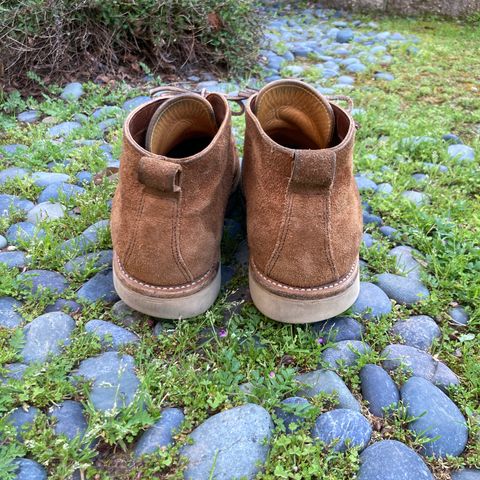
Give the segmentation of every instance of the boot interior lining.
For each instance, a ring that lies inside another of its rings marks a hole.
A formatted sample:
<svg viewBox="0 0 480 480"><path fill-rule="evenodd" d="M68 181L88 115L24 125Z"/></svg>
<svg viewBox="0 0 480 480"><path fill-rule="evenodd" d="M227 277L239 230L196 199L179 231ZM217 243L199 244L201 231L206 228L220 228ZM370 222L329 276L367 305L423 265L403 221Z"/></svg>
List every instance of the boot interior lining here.
<svg viewBox="0 0 480 480"><path fill-rule="evenodd" d="M308 134L304 132L300 126L293 122L288 122L283 119L281 121L275 122L271 122L267 125L262 127L265 133L275 142L287 148L296 149L320 149L318 142ZM334 127L332 139L328 147L334 147L340 144L346 136L349 129L350 121L347 115L338 107L334 104L331 104L334 115ZM256 99L252 99L252 109L255 113L255 103Z"/></svg>
<svg viewBox="0 0 480 480"><path fill-rule="evenodd" d="M215 135L216 131L209 135L192 130L190 134L179 139L164 155L171 158L182 158L191 156L196 154L208 147ZM146 135L149 123L151 119L161 103L155 102L140 110L132 119L130 123L130 133L134 141L143 148L146 148ZM221 125L225 119L226 111L224 103L217 95L211 94L206 98L212 106L215 116L217 125Z"/></svg>

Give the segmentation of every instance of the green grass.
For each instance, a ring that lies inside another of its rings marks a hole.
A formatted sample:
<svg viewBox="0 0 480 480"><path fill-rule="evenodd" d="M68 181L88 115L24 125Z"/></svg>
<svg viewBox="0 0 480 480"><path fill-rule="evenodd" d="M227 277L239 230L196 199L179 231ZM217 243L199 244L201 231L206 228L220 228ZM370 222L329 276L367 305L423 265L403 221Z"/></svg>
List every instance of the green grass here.
<svg viewBox="0 0 480 480"><path fill-rule="evenodd" d="M437 319L443 335L434 345L433 353L457 373L462 383L450 393L472 427L467 450L460 458L427 461L438 477L443 479L450 469L461 466L480 467L479 423L480 377L480 282L480 199L478 159L480 155L480 111L478 45L478 25L444 21L394 19L379 19L380 29L417 34L421 40L419 53L411 56L405 47L393 47L394 62L388 69L397 78L391 83L372 81L372 71L360 76L356 84L366 86L351 92L357 106L367 111L359 117L355 163L356 171L371 172L376 182L391 182L395 193L387 198L372 194L363 195L387 224L399 229L402 240L422 252L425 273L423 279L431 291L430 299L409 309L396 305L391 314L376 322L365 322L365 340L374 348L372 353L362 356L357 366L341 369L341 377L360 399L359 369L367 362L380 363L382 348L396 340L388 333L395 320L414 314L425 314ZM124 350L134 356L141 385L141 396L126 410L109 415L96 413L86 399L87 385L77 389L67 380L80 361L101 351L98 340L84 331L85 322L95 318L112 320L110 308L100 304L88 307L74 318L78 324L73 341L63 354L43 367L29 367L23 380L0 386L0 417L19 405L32 405L45 410L66 398L84 401L89 422L88 439L100 437L98 460L88 442L68 442L53 436L51 418L40 415L23 446L12 440L0 442L0 469L8 479L8 465L11 458L27 454L46 466L50 479L65 479L78 468L86 469L87 478L114 479L158 478L181 479L182 462L178 454L179 447L196 424L216 413L251 399L271 411L284 397L296 393L295 374L316 369L322 351L331 344L319 344L308 327L281 325L266 319L249 303L242 308L232 306L232 292L226 292L208 313L196 319L169 323L160 338L153 335L151 320L135 323L132 328L143 339L139 345ZM17 154L0 158L0 168L13 165L42 170L49 161L71 160L68 166L55 168L72 176L83 169L100 170L106 165L98 145L77 148L76 138L101 138L101 133L93 122L88 122L64 143L56 144L46 139L47 124L19 127L12 114L33 107L58 121L71 120L75 112L91 113L102 104L118 104L139 93L122 84L113 89L89 84L80 102L67 104L57 99L58 88L53 87L41 102L12 95L3 100L0 116L1 143L23 143L30 146L31 155ZM337 455L312 442L309 432L315 417L336 399L318 397L304 426L288 437L278 424L269 458L260 479L351 479L359 467L359 456L356 450ZM87 193L69 207L77 206L81 215L42 225L47 236L26 247L32 267L60 270L71 256L58 255L58 245L97 221L109 217L106 201L112 196L115 184L106 180L100 185L87 187ZM159 417L159 410L166 406L182 406L187 417L176 446L133 463L129 447L137 435ZM28 321L40 314L45 301L19 291L16 271L0 267L0 292L24 300L23 313ZM362 256L370 266L363 276L366 281L385 271L396 271L387 251L394 245L369 226L381 248L362 249ZM418 450L424 439L414 437L406 428L409 421L403 408L393 416L380 422L373 438L397 438ZM429 172L429 181L421 188L431 198L431 205L414 208L399 195L404 190L417 188L410 175L423 171L425 161L446 165L449 173ZM477 162L469 164L448 160L441 135L453 131L476 150ZM17 361L22 339L18 331L0 330L0 365ZM471 318L468 327L460 329L449 322L448 309L457 302L466 308ZM9 182L4 191L35 199L39 189L26 180ZM403 137L428 135L439 141L405 149L399 142ZM70 275L71 286L62 297L73 298L77 288L96 271L90 267L83 275ZM121 126L106 134L117 155L120 148ZM224 257L232 260L237 241L226 238ZM246 287L246 276L240 272L231 283L231 289ZM233 117L238 136L244 131L243 118ZM0 220L0 235L7 229L12 220ZM110 248L110 241L105 235L98 248ZM238 387L246 383L252 384L248 395ZM307 71L310 80L315 81L314 68ZM218 328L226 329L226 336L218 336ZM0 431L6 427L0 418ZM363 413L371 418L364 404Z"/></svg>

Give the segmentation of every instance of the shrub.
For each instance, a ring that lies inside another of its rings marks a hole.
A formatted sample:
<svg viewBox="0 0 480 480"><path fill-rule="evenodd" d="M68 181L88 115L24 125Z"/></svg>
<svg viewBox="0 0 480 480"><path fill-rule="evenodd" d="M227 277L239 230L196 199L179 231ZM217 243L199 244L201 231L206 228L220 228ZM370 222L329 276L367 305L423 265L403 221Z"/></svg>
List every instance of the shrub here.
<svg viewBox="0 0 480 480"><path fill-rule="evenodd" d="M62 79L71 75L84 78L96 75L113 73L121 66L139 71L141 62L154 72L165 71L172 73L191 65L203 66L208 64L211 68L227 70L235 75L254 67L261 30L261 16L254 0L4 0L0 5L0 69L7 84L25 83L29 76L39 76L49 81Z"/></svg>

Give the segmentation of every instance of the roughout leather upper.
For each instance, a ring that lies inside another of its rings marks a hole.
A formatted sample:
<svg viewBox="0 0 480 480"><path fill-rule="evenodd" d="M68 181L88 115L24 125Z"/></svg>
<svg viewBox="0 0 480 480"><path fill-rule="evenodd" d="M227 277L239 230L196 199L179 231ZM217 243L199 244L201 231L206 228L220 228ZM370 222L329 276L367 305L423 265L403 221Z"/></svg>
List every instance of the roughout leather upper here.
<svg viewBox="0 0 480 480"><path fill-rule="evenodd" d="M153 114L164 99L156 99L139 107L130 114L125 122L119 180L113 203L111 223L113 247L122 271L131 283L130 287L148 295L181 295L183 290L176 287L188 284L191 290L214 276L218 268L220 243L226 205L238 167L238 161L231 133L231 114L225 98L217 94L211 94L206 97L214 109L218 125L218 131L208 147L193 156L179 159L154 155L144 149L146 131Z"/></svg>
<svg viewBox="0 0 480 480"><path fill-rule="evenodd" d="M353 174L353 152L355 132L355 125L349 114L335 104L331 104L335 118L335 130L332 142L333 147L315 150L286 148L273 141L264 131L255 113L256 96L252 96L246 107L246 130L243 169L243 185L247 206L247 224L251 272L263 286L280 295L316 298L336 294L354 281L362 232L362 221L360 200Z"/></svg>

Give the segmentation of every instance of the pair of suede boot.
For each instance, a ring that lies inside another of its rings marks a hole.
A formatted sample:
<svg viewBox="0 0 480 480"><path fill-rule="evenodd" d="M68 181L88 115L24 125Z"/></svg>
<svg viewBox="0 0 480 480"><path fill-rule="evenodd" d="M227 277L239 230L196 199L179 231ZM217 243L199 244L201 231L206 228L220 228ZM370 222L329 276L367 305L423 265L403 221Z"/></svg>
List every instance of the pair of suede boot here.
<svg viewBox="0 0 480 480"><path fill-rule="evenodd" d="M225 96L217 93L203 94L176 92L167 93L135 109L125 121L119 183L114 199L111 224L114 253L113 268L115 288L122 299L134 309L158 318L185 318L202 314L213 304L220 290L220 243L227 200L240 179L247 206L247 230L249 250L249 282L252 299L259 310L271 319L291 323L317 322L338 315L352 305L359 293L359 274L358 257L362 231L361 205L353 174L354 121L347 112L304 83L292 80L280 80L269 84L249 98L245 106L246 123L244 157L241 172L231 128L231 111Z"/></svg>

